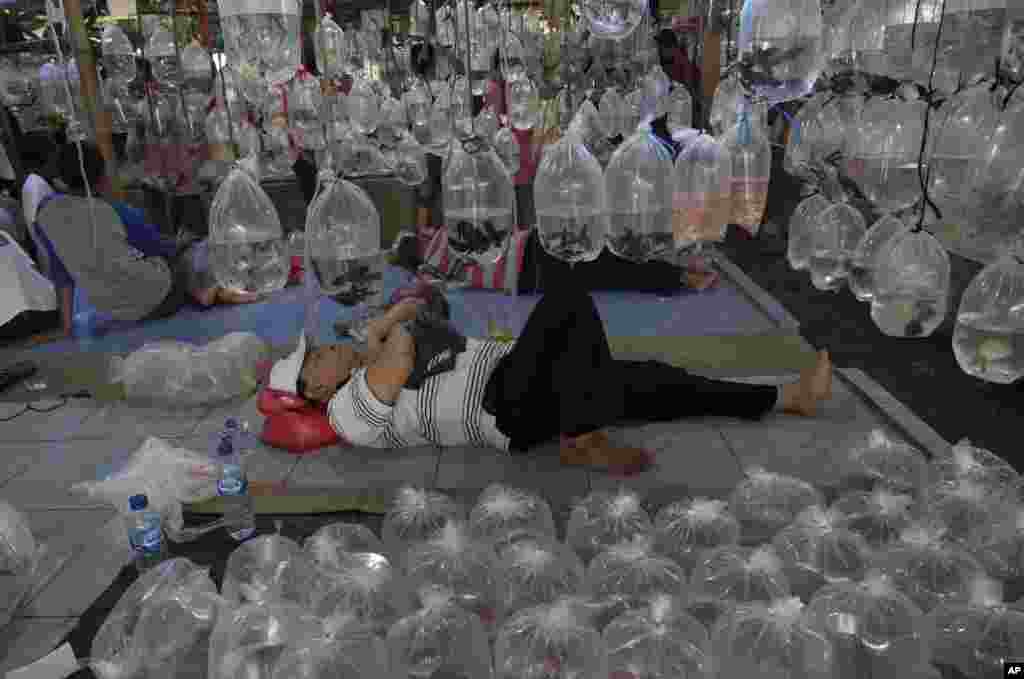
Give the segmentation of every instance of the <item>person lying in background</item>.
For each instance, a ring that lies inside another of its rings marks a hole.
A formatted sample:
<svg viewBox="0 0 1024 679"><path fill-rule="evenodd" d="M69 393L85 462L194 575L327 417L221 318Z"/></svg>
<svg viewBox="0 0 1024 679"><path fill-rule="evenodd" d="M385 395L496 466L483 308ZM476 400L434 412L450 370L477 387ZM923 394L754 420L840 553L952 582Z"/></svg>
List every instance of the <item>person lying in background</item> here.
<svg viewBox="0 0 1024 679"><path fill-rule="evenodd" d="M183 239L167 238L145 220L143 211L114 200L104 200L116 213L116 224L106 219L99 220L96 247L106 259L118 262L118 266L107 269L89 266L83 253L92 253L91 225L86 202L81 201L88 181L93 197L103 201L109 181L105 176L105 163L96 145L88 142L82 144L81 164L76 144L65 144L60 150L53 185L37 175L30 176L22 189L27 223L42 225L43 243L50 261L50 276L57 288L64 333L71 333L74 287L79 284L99 311L109 313L119 320L137 321L164 318L173 314L191 301L203 307L221 304L238 304L256 301L258 296L229 289L217 284L210 269L208 246L206 240L190 243ZM101 300L120 297L116 310L105 309Z"/></svg>
<svg viewBox="0 0 1024 679"><path fill-rule="evenodd" d="M670 421L689 417L718 416L760 419L772 411L811 417L831 392L831 366L828 353L821 351L814 366L806 370L796 383L781 386L751 385L703 378L659 361L614 360L599 313L590 295L576 287L554 288L538 302L518 339L504 343L465 337L449 326L420 322L422 301L405 300L371 322L365 351L346 344L310 346L302 335L294 352L271 367L269 388L326 405L331 426L340 437L357 447L394 448L431 444L443 446L478 445L518 454L560 436L561 463L629 472L648 466L652 460L646 450L614 444L602 430L623 423Z"/></svg>

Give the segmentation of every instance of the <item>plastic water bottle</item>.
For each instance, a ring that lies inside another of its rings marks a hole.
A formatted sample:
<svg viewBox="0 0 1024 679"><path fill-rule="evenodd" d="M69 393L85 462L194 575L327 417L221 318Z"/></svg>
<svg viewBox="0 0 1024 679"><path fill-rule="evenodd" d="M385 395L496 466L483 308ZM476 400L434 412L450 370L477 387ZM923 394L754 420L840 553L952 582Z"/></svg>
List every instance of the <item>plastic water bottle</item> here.
<svg viewBox="0 0 1024 679"><path fill-rule="evenodd" d="M144 494L130 496L129 503L130 512L127 517L128 521L128 534L136 565L140 571L148 570L162 561L164 556L163 549L162 521L160 513L149 509L148 497Z"/></svg>
<svg viewBox="0 0 1024 679"><path fill-rule="evenodd" d="M228 418L217 446L217 457L222 469L221 476L218 482L218 493L224 505L224 518L228 525L228 533L237 541L243 541L255 534L255 521L253 508L243 461L245 433L235 418Z"/></svg>

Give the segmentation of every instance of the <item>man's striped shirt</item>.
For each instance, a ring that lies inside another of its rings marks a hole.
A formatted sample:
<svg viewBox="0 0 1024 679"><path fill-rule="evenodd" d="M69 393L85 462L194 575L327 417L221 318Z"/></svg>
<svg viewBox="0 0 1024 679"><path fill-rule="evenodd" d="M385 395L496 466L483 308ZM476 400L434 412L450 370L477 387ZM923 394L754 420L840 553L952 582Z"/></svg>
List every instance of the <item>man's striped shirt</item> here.
<svg viewBox="0 0 1024 679"><path fill-rule="evenodd" d="M483 409L484 389L497 362L512 350L514 342L504 343L467 338L466 351L458 355L454 369L428 378L418 390L403 389L394 406L382 403L374 396L367 383L367 368L359 368L329 402L329 414L332 427L345 440L353 445L380 448L398 448L431 444L447 447L462 445L491 446L507 452L510 440L496 428L495 418Z"/></svg>

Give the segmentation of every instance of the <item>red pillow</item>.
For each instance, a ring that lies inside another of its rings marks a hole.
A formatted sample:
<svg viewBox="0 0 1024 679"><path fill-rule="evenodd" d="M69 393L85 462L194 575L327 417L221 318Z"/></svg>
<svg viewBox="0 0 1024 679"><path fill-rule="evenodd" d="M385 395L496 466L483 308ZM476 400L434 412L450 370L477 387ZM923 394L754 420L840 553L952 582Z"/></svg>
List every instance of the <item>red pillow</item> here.
<svg viewBox="0 0 1024 679"><path fill-rule="evenodd" d="M261 436L261 440L268 445L296 454L306 453L328 446L337 444L348 445L331 427L327 411L326 405L314 405L296 394L265 388L260 393L258 399L258 409L265 417Z"/></svg>

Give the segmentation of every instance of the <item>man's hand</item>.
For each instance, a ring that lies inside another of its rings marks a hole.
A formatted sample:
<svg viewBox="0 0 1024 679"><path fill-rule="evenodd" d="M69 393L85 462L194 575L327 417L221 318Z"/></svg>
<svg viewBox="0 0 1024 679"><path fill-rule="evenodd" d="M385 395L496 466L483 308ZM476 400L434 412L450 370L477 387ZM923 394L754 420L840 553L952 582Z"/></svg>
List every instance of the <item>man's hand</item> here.
<svg viewBox="0 0 1024 679"><path fill-rule="evenodd" d="M411 298L394 305L382 316L371 320L367 326L367 341L370 354L376 356L383 350L385 339L389 338L393 328L401 323L415 318L420 307L424 304L423 300Z"/></svg>

